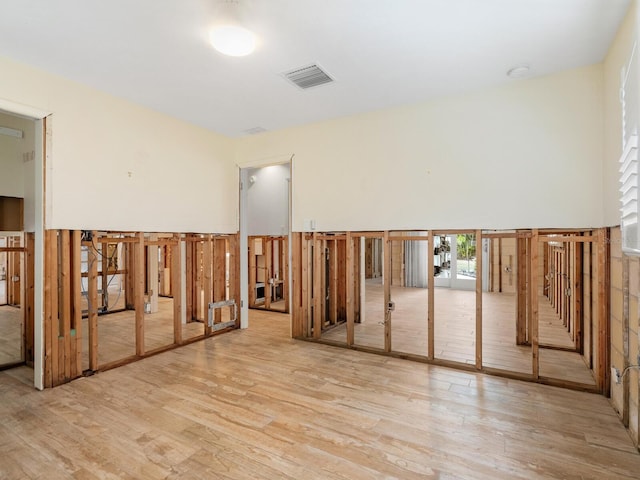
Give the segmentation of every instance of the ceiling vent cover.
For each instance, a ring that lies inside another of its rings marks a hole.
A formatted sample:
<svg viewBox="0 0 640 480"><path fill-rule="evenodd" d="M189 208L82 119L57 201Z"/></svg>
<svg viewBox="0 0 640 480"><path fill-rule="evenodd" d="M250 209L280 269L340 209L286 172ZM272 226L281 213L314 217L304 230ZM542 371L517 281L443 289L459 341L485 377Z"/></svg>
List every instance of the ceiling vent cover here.
<svg viewBox="0 0 640 480"><path fill-rule="evenodd" d="M282 74L285 78L297 86L302 89L306 89L333 82L335 80L328 74L317 64L312 64L310 65L294 69Z"/></svg>

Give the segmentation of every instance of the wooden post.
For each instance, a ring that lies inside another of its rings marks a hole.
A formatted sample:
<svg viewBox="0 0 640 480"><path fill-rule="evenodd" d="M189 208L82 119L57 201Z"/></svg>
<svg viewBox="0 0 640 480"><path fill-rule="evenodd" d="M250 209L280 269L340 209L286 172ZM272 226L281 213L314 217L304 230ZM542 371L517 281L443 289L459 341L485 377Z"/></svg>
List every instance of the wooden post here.
<svg viewBox="0 0 640 480"><path fill-rule="evenodd" d="M330 262L330 271L329 294L330 310L329 317L331 324L336 324L338 321L338 240L335 239L327 242L329 248Z"/></svg>
<svg viewBox="0 0 640 480"><path fill-rule="evenodd" d="M71 297L71 251L70 234L69 230L60 230L60 274L61 284L60 301L61 303L60 308L62 319L62 335L64 343L64 349L63 362L60 377L67 381L72 378L71 367Z"/></svg>
<svg viewBox="0 0 640 480"><path fill-rule="evenodd" d="M498 288L498 292L502 294L503 286L503 277L502 272L503 274L502 261L503 254L502 249L502 238L498 238L498 284L499 282Z"/></svg>
<svg viewBox="0 0 640 480"><path fill-rule="evenodd" d="M88 277L88 319L89 341L89 369L93 371L97 370L98 366L98 327L97 323L98 313L98 293L97 284L98 274L97 255L94 247L88 249L88 260L89 264ZM92 235L94 239L97 235L97 232L93 230ZM135 288L134 290L134 306L135 304ZM130 278L135 278L131 274Z"/></svg>
<svg viewBox="0 0 640 480"><path fill-rule="evenodd" d="M272 282L273 274L273 239L269 237L263 237L263 249L265 265L264 270L264 303L265 309L270 309L274 286Z"/></svg>
<svg viewBox="0 0 640 480"><path fill-rule="evenodd" d="M194 321L194 294L196 287L194 279L194 260L193 255L195 243L191 241L192 235L190 234L186 234L184 239L185 245L185 286L186 296L185 300L186 304L185 306L186 312L186 322L188 323Z"/></svg>
<svg viewBox="0 0 640 480"><path fill-rule="evenodd" d="M434 336L435 332L435 303L434 305L435 295L434 252L435 244L433 231L428 231L428 253L427 258L428 262L427 266L428 270L427 274L428 280L428 313L427 317L428 329L428 346L427 357L430 361L434 359L435 351L435 340Z"/></svg>
<svg viewBox="0 0 640 480"><path fill-rule="evenodd" d="M145 240L143 231L137 234L138 240L135 251L135 309L136 343L136 355L143 356L145 351L144 338L144 301L145 279L145 271L144 244Z"/></svg>
<svg viewBox="0 0 640 480"><path fill-rule="evenodd" d="M304 318L302 312L302 264L304 260L302 256L301 241L302 234L299 232L292 232L291 236L292 258L292 264L291 287L292 291L291 302L291 321L292 325L291 334L293 338L304 337Z"/></svg>
<svg viewBox="0 0 640 480"><path fill-rule="evenodd" d="M310 268L309 268L311 261L309 253L309 241L306 237L306 233L301 233L301 313L303 325L303 337L310 337L312 334L311 328L310 307Z"/></svg>
<svg viewBox="0 0 640 480"><path fill-rule="evenodd" d="M82 371L82 346L83 342L82 319L82 286L81 257L82 246L81 245L81 230L74 230L72 237L72 312L73 319L72 326L75 332L75 336L73 340L76 344L75 351L76 355L75 362L75 370L72 375L75 377L81 375Z"/></svg>
<svg viewBox="0 0 640 480"><path fill-rule="evenodd" d="M195 289L193 293L194 297L193 299L194 309L194 318L199 321L203 321L202 307L203 301L203 296L206 296L206 292L204 292L204 273L205 269L204 262L204 247L206 242L203 239L204 236L197 236L198 240L194 244L194 255L193 259L194 263L193 269L195 274Z"/></svg>
<svg viewBox="0 0 640 480"><path fill-rule="evenodd" d="M49 258L49 276L48 280L51 286L50 299L51 321L52 326L51 345L51 368L52 386L58 385L61 376L59 359L60 347L60 334L61 334L58 290L59 288L58 261L58 230L48 230L49 236L49 246L48 250Z"/></svg>
<svg viewBox="0 0 640 480"><path fill-rule="evenodd" d="M109 307L108 279L108 272L109 254L108 243L104 242L100 242L101 254L101 281L102 301L102 305L105 309Z"/></svg>
<svg viewBox="0 0 640 480"><path fill-rule="evenodd" d="M171 274L171 290L173 298L173 319L174 343L178 344L182 343L182 284L182 267L181 244L182 242L180 233L173 236L176 241L176 245L171 246Z"/></svg>
<svg viewBox="0 0 640 480"><path fill-rule="evenodd" d="M240 303L240 275L239 254L240 250L239 243L239 234L237 233L230 237L229 254L229 299L234 299L236 302L238 314L236 321L236 328L240 328L241 312Z"/></svg>
<svg viewBox="0 0 640 480"><path fill-rule="evenodd" d="M346 233L346 274L347 278L346 285L347 324L347 345L351 347L354 343L355 310L354 295L356 294L355 289L355 267L354 263L356 260L354 254L354 239L350 231Z"/></svg>
<svg viewBox="0 0 640 480"><path fill-rule="evenodd" d="M483 307L482 276L483 278L482 271L483 266L482 263L483 250L482 239L482 230L476 230L476 311L476 357L475 359L476 369L481 370L482 368L482 327L483 319L482 314Z"/></svg>
<svg viewBox="0 0 640 480"><path fill-rule="evenodd" d="M284 313L289 313L290 309L289 274L289 240L288 236L283 236L281 244L281 257L283 260L281 264L282 274L282 283L284 306Z"/></svg>
<svg viewBox="0 0 640 480"><path fill-rule="evenodd" d="M354 323L362 323L362 312L363 308L362 301L362 272L364 268L361 261L362 259L362 243L360 237L352 237L354 240L353 249L354 283L353 287L354 291L353 301L354 307ZM355 341L355 334L354 336L354 343Z"/></svg>
<svg viewBox="0 0 640 480"><path fill-rule="evenodd" d="M517 286L516 290L517 300L516 331L516 345L523 345L527 343L527 260L526 251L527 239L523 238L516 238L517 258Z"/></svg>
<svg viewBox="0 0 640 480"><path fill-rule="evenodd" d="M248 237L248 298L249 308L255 307L257 298L256 291L257 268L255 252L255 237Z"/></svg>
<svg viewBox="0 0 640 480"><path fill-rule="evenodd" d="M212 247L212 239L210 234L207 234L203 243L203 258L202 262L203 268L203 283L204 297L202 305L202 312L204 324L204 335L210 335L212 331L212 328L208 326L208 305L212 299L212 257L211 253Z"/></svg>
<svg viewBox="0 0 640 480"><path fill-rule="evenodd" d="M323 320L322 315L322 287L321 283L322 275L322 242L318 237L318 232L313 232L313 248L314 246L313 259L314 264L313 273L313 337L316 339L321 339L322 325Z"/></svg>
<svg viewBox="0 0 640 480"><path fill-rule="evenodd" d="M434 262L435 240L432 229L429 232L429 247L427 253L427 285L428 289L427 294L428 303L427 308L427 358L432 361L435 357L435 311L436 313L435 304L435 269Z"/></svg>
<svg viewBox="0 0 640 480"><path fill-rule="evenodd" d="M392 269L391 254L391 244L388 231L384 231L383 238L383 247L384 267L383 271L384 301L385 302L384 309L385 314L384 325L384 348L386 352L390 352L392 347L392 329L391 290Z"/></svg>
<svg viewBox="0 0 640 480"><path fill-rule="evenodd" d="M159 246L156 244L149 244L147 247L146 261L147 285L147 299L151 313L157 313L158 309L159 281L158 254ZM157 233L151 233L149 237L150 242L155 242L159 239Z"/></svg>
<svg viewBox="0 0 640 480"><path fill-rule="evenodd" d="M610 275L609 268L609 236L607 228L599 228L596 235L597 241L596 251L597 259L597 303L598 307L597 320L597 341L598 349L597 362L595 374L598 388L604 395L608 396L610 392L609 351L610 334L609 331L609 310L607 289L609 284Z"/></svg>
<svg viewBox="0 0 640 480"><path fill-rule="evenodd" d="M52 358L57 358L57 355L53 355L54 343L57 347L57 312L54 313L52 303L53 294L55 291L57 297L57 280L54 284L54 277L52 274L52 264L57 262L57 253L54 255L55 250L52 251L52 243L58 240L53 236L57 232L47 229L44 233L44 247L45 251L44 260L44 296L43 300L44 320L45 345L44 372L44 387L51 387L54 385L52 372L53 364ZM53 341L54 337L56 341Z"/></svg>
<svg viewBox="0 0 640 480"><path fill-rule="evenodd" d="M226 300L226 267L227 239L224 237L214 238L213 247L214 247L213 258L213 301L216 302ZM222 312L219 308L214 311L214 323L221 323L222 319Z"/></svg>
<svg viewBox="0 0 640 480"><path fill-rule="evenodd" d="M35 340L34 329L34 310L35 294L34 275L35 271L34 264L35 238L34 233L25 233L25 240L26 249L25 262L26 267L25 294L26 299L24 312L26 345L25 348L25 360L28 366L33 367L34 361L34 344Z"/></svg>
<svg viewBox="0 0 640 480"><path fill-rule="evenodd" d="M537 380L539 377L539 334L538 311L538 251L539 247L538 238L538 230L533 228L530 243L530 278L529 283L530 287L529 291L530 299L530 311L532 354L532 370L533 378Z"/></svg>

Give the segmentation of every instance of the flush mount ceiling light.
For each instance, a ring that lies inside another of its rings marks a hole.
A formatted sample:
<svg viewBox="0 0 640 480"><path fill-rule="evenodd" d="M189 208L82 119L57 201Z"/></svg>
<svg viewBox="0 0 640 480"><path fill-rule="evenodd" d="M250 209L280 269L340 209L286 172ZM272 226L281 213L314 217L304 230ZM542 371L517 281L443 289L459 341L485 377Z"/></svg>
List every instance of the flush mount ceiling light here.
<svg viewBox="0 0 640 480"><path fill-rule="evenodd" d="M507 71L507 75L511 78L517 79L524 78L528 76L530 72L530 68L529 65L519 65L513 67Z"/></svg>
<svg viewBox="0 0 640 480"><path fill-rule="evenodd" d="M216 5L215 14L215 23L209 34L209 38L212 45L217 51L225 55L237 57L249 55L255 50L257 42L255 34L243 26L246 24L248 11L245 6L241 5L240 0L218 0Z"/></svg>
<svg viewBox="0 0 640 480"><path fill-rule="evenodd" d="M255 50L256 44L256 37L252 32L242 27L235 25L222 25L213 28L210 33L210 41L213 47L219 52L225 55L237 57L249 55Z"/></svg>

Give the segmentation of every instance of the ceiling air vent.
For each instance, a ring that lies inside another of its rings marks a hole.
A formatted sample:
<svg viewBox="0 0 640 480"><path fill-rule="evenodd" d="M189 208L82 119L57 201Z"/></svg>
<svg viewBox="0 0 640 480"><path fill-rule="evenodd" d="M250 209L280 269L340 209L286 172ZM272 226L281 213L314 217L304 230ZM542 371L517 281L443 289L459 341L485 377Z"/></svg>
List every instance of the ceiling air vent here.
<svg viewBox="0 0 640 480"><path fill-rule="evenodd" d="M306 89L329 83L334 81L332 77L327 74L319 65L315 64L310 65L294 69L284 73L283 76L288 80L297 86L302 89Z"/></svg>

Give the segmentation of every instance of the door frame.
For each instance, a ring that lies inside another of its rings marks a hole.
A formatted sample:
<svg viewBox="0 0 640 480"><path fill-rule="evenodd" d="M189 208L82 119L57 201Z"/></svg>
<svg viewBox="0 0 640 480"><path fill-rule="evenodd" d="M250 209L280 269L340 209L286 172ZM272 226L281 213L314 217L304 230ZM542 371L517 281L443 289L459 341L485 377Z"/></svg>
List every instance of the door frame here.
<svg viewBox="0 0 640 480"><path fill-rule="evenodd" d="M52 153L52 116L50 111L0 98L0 110L8 114L20 116L33 120L35 124L35 143L34 147L35 177L34 191L35 195L35 226L34 271L34 387L39 390L44 390L44 315L43 311L44 275L44 233L50 213L51 205L52 189L45 186L49 183L46 173L47 165L51 165Z"/></svg>
<svg viewBox="0 0 640 480"><path fill-rule="evenodd" d="M238 223L240 242L240 328L249 328L249 281L248 272L249 268L248 255L248 229L247 218L248 198L247 200L249 178L248 171L252 168L258 168L276 165L289 164L290 174L288 200L289 226L287 234L288 238L288 250L287 254L289 267L288 278L292 279L292 259L291 234L293 227L293 202L294 154L285 154L237 163L239 200ZM292 283L289 280L288 291L289 311L291 311ZM291 335L291 322L290 324L290 337Z"/></svg>

